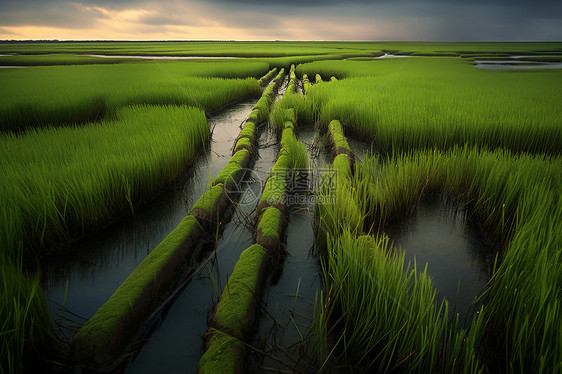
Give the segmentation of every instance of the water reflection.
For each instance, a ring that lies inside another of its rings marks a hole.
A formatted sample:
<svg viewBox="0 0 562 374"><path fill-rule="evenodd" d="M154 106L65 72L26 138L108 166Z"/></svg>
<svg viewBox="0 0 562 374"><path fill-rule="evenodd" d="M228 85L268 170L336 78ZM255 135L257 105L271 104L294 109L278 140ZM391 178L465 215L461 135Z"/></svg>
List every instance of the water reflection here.
<svg viewBox="0 0 562 374"><path fill-rule="evenodd" d="M457 311L467 312L475 297L481 292L491 275L491 265L494 260L495 252L492 246L486 240L481 232L468 221L466 211L458 210L453 206L444 202L439 196L431 196L421 202L413 216L404 224L389 228L387 232L391 240L405 252L406 262L413 264L416 260L418 270L422 271L427 262L427 272L433 279L433 283L437 290L437 299L438 303L443 297L448 300L451 308L456 301Z"/></svg>

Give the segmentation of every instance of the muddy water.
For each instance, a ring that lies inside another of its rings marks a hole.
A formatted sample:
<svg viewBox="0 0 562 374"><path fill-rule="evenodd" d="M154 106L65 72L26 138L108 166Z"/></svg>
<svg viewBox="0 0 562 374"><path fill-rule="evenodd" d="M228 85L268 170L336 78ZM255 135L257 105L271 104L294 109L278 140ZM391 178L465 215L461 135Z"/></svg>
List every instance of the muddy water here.
<svg viewBox="0 0 562 374"><path fill-rule="evenodd" d="M235 210L231 220L226 225L216 244L216 254L209 263L183 290L178 298L171 307L165 318L151 335L138 353L129 363L125 369L125 373L153 373L157 372L168 373L181 372L192 373L196 372L202 349L202 336L207 328L207 318L232 272L241 252L253 244L254 238L253 218L249 215L257 205L262 187L277 156L277 141L273 132L264 129L260 137L259 156L252 171L247 172L247 182L243 184L244 190L239 202L240 208Z"/></svg>
<svg viewBox="0 0 562 374"><path fill-rule="evenodd" d="M440 302L444 297L449 301L450 309L456 304L456 308L461 314L469 312L471 304L490 278L491 270L495 255L494 249L479 230L468 221L466 213L446 203L437 196L431 196L420 203L416 212L406 223L390 228L387 233L391 240L405 252L406 262L412 263L417 262L418 271L422 271L427 262L427 272L433 279L433 283L438 291L436 301Z"/></svg>
<svg viewBox="0 0 562 374"><path fill-rule="evenodd" d="M175 189L164 194L138 212L134 218L125 219L123 223L119 223L95 236L76 244L66 255L51 258L42 263L43 287L55 325L55 329L64 340L72 334L72 326L82 324L94 314L97 310L113 293L132 271L177 225L188 212L193 203L203 194L207 187L210 175L215 176L229 160L233 143L240 130L239 125L251 111L256 100L238 104L217 114L209 120L213 133L209 149L202 154L191 171ZM61 314L60 305L64 305L68 311ZM65 328L59 330L58 320Z"/></svg>

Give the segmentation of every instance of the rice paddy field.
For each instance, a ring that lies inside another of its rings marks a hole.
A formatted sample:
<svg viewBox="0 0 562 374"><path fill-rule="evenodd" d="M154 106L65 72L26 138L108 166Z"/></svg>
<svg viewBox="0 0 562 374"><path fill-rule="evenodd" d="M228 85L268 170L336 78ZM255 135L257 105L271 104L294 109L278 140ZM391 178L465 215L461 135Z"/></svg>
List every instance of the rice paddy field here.
<svg viewBox="0 0 562 374"><path fill-rule="evenodd" d="M562 369L562 91L562 43L250 42L53 42L49 43L0 43L0 195L0 356L2 373L61 372L200 372L560 373ZM103 240L119 235L119 251ZM494 65L494 69L481 68L481 60Z"/></svg>

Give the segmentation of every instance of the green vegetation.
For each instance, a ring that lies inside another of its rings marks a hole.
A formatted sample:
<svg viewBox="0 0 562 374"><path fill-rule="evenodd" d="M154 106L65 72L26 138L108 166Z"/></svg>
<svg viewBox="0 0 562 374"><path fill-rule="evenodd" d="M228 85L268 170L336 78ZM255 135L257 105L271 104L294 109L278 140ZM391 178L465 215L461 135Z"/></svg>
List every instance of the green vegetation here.
<svg viewBox="0 0 562 374"><path fill-rule="evenodd" d="M288 86L284 94L284 97L295 93L296 92L296 88L297 80L295 72L295 65L293 64L290 69L289 80Z"/></svg>
<svg viewBox="0 0 562 374"><path fill-rule="evenodd" d="M221 199L224 195L225 190L223 184L215 184L198 199L191 209L190 214L194 216L203 224L210 222L218 222L220 216L221 206Z"/></svg>
<svg viewBox="0 0 562 374"><path fill-rule="evenodd" d="M334 159L333 164L333 168L336 170L338 179L339 178L348 178L352 176L352 172L350 162L349 156L347 154L343 153L342 154L338 154Z"/></svg>
<svg viewBox="0 0 562 374"><path fill-rule="evenodd" d="M303 77L303 93L306 94L307 90L309 90L312 85L310 82L307 74L304 74Z"/></svg>
<svg viewBox="0 0 562 374"><path fill-rule="evenodd" d="M258 244L254 244L242 252L228 281L224 289L212 319L214 327L222 331L241 339L247 339L253 326L253 322L256 312L256 298L267 263L265 249Z"/></svg>
<svg viewBox="0 0 562 374"><path fill-rule="evenodd" d="M559 252L562 211L559 180L562 176L562 159L528 155L516 156L507 151L493 152L456 147L447 152L427 151L395 156L381 164L377 158L368 158L357 169L353 179L341 182L344 187L337 190L337 205L319 207L322 213L320 223L327 233L328 252L324 267L325 277L329 282L317 323L321 337L328 333L336 334L336 339L317 341L319 345L337 343L339 334L343 334L337 345L343 349L339 358L347 362L384 371L397 365L407 372L425 372L478 371L482 364L477 353L482 341L484 350L494 352L505 360L498 365L509 372L548 372L560 362L560 341L558 333L562 327L556 316L561 312L556 286L562 282L562 260ZM448 322L439 312L448 311L447 302L436 308L434 291L428 278L409 270L404 272L403 256L390 251L383 232L387 224L406 215L423 195L437 190L450 198L469 202L472 216L483 224L490 236L504 243L505 247L488 288L482 299L486 303L479 315L474 317L469 330L458 329L458 318ZM376 250L358 244L354 237L361 235L363 216L349 214L349 201L354 201L372 227L366 229L376 235ZM370 296L360 303L356 297ZM385 326L383 336L377 326Z"/></svg>
<svg viewBox="0 0 562 374"><path fill-rule="evenodd" d="M101 53L119 55L123 54L144 55L208 56L270 57L295 56L300 56L304 58L337 56L358 54L375 56L381 55L383 51L399 54L436 55L451 54L455 55L480 53L495 54L542 54L555 52L559 53L562 48L562 43L558 42L528 43L523 42L515 43L454 43L432 42L283 42L205 42L198 41L192 42L179 41L156 42L69 42L47 43L0 43L0 53Z"/></svg>
<svg viewBox="0 0 562 374"><path fill-rule="evenodd" d="M259 126L269 121L277 129L281 148L258 205L258 243L243 252L216 309L199 370L203 372L243 372L247 342L256 316L268 252L276 255L286 214L285 199L292 169L307 167L307 150L297 138L299 127L310 123L327 130L334 146L335 186L320 188L317 212L324 282L313 324L316 350L324 371L347 369L399 373L556 372L562 361L561 337L562 231L562 157L562 70L490 71L473 68L474 58L503 59L512 55L531 55L530 61L561 61L562 43L262 42L60 42L56 43L0 43L0 53L24 53L0 58L0 65L30 66L22 69L0 69L0 166L3 182L0 188L0 317L1 321L0 371L19 373L39 363L62 361L35 265L42 255L120 216L135 214L135 209L179 176L193 162L208 140L207 114L237 100L262 95L237 138L233 157L180 225L141 264L77 336L74 349L85 360L103 361L120 353L138 322L156 306L183 260L198 227L216 223L229 203L225 192L241 174L257 144ZM405 219L423 197L435 193L461 204L502 249L495 262L493 276L478 300L484 305L463 328L448 301L438 302L434 285L425 270L404 262L404 255L390 244L384 230L391 224ZM132 55L236 56L240 59L165 61L88 57L77 53ZM344 134L359 136L384 156L354 160ZM289 66L289 87L281 100L271 104ZM374 59L386 53L429 57ZM296 92L296 76L302 76L304 96Z"/></svg>
<svg viewBox="0 0 562 374"><path fill-rule="evenodd" d="M83 363L105 364L119 357L138 327L151 313L169 291L174 281L177 277L177 271L190 256L195 248L200 230L199 222L192 216L187 216L180 223L136 268L110 298L78 332L74 337L72 348L74 355Z"/></svg>
<svg viewBox="0 0 562 374"><path fill-rule="evenodd" d="M247 138L250 140L254 140L257 134L256 130L257 130L256 126L254 122L246 121L243 128L240 133L238 137L238 139ZM252 113L254 112L253 110Z"/></svg>
<svg viewBox="0 0 562 374"><path fill-rule="evenodd" d="M292 94L283 95L283 99L276 102L273 106L271 114L271 121L277 130L281 130L286 127L287 121L292 122L293 126L297 122L303 125L308 124L313 124L315 119L315 113L313 109L313 101L308 98L308 95Z"/></svg>
<svg viewBox="0 0 562 374"><path fill-rule="evenodd" d="M270 172L269 177L262 193L258 207L259 210L266 206L280 206L284 204L287 185L287 179L291 169L304 169L307 165L307 154L306 149L302 143L296 138L291 127L287 127L283 132L281 144L282 146L277 160Z"/></svg>
<svg viewBox="0 0 562 374"><path fill-rule="evenodd" d="M258 235L267 238L275 238L279 239L279 232L281 231L282 219L282 212L278 209L274 207L268 207L262 211L257 228Z"/></svg>
<svg viewBox="0 0 562 374"><path fill-rule="evenodd" d="M218 332L207 332L207 349L199 361L198 374L204 374L227 373L240 374L244 374L245 345L237 339Z"/></svg>
<svg viewBox="0 0 562 374"><path fill-rule="evenodd" d="M286 190L287 184L287 179L288 169L284 168L282 172L275 172L272 170L262 193L258 206L281 205L284 203L284 194Z"/></svg>
<svg viewBox="0 0 562 374"><path fill-rule="evenodd" d="M254 145L252 141L247 137L242 137L244 138L239 138L236 143L236 145L234 149L234 153L236 153L242 150L247 150L251 152L253 151L254 147Z"/></svg>
<svg viewBox="0 0 562 374"><path fill-rule="evenodd" d="M339 359L356 367L379 372L389 372L397 369L405 373L451 372L480 373L480 363L474 357L474 346L477 342L476 328L469 331L458 329L458 320L449 321L445 316L449 315L447 302L436 305L436 291L432 286L430 277L424 271L420 274L415 267L405 266L404 255L394 255L388 245L388 239L382 237L366 245L365 240L359 240L350 233L346 232L333 241L328 240L328 258L326 262L324 275L329 281L324 307L319 313L326 324L332 317L338 323L324 327L328 333L343 331L339 342L342 353ZM472 323L479 324L482 317L476 317Z"/></svg>
<svg viewBox="0 0 562 374"><path fill-rule="evenodd" d="M257 96L262 90L255 79L220 79L215 77L234 78L258 75L267 70L267 64L252 62L185 62L161 64L151 62L142 64L99 65L78 66L42 67L19 69L2 69L0 75L3 85L0 91L0 100L3 104L0 110L0 130L22 130L27 128L51 125L70 125L115 118L115 113L124 106L138 104L161 105L184 105L197 106L206 111L212 111L225 104L244 97Z"/></svg>
<svg viewBox="0 0 562 374"><path fill-rule="evenodd" d="M369 62L358 61L320 62L302 65L300 73L309 73L333 74L348 78L328 85L322 84L313 86L306 95L312 99L321 123L326 124L335 119L339 119L347 130L372 140L378 149L385 151L432 147L447 148L452 146L468 144L492 148L506 148L517 152L522 151L558 153L562 146L562 108L558 104L562 99L562 85L553 82L562 82L562 70L545 72L541 71L486 71L473 68L468 62L457 59L442 58L381 59Z"/></svg>
<svg viewBox="0 0 562 374"><path fill-rule="evenodd" d="M244 372L245 346L238 341L248 341L256 319L263 281L268 264L266 251L261 245L254 244L242 252L228 281L221 295L219 302L216 307L212 320L212 328L207 339L207 348L199 363L199 373L214 373L221 372L240 373Z"/></svg>
<svg viewBox="0 0 562 374"><path fill-rule="evenodd" d="M245 169L248 165L251 156L250 153L247 149L243 149L238 151L233 155L229 161L215 178L213 183L214 185L223 184L225 189L229 191L236 189L238 183L245 173Z"/></svg>
<svg viewBox="0 0 562 374"><path fill-rule="evenodd" d="M268 120L270 113L271 105L274 99L276 90L284 77L284 69L281 69L277 75L273 80L272 84L267 87L258 101L255 106L253 111L248 120L253 122L257 124L262 123ZM255 118L252 114L256 111Z"/></svg>
<svg viewBox="0 0 562 374"><path fill-rule="evenodd" d="M53 359L60 349L51 326L51 321L44 294L41 288L39 274L31 275L25 275L22 270L23 266L20 259L9 258L3 250L0 254L0 354L0 373L21 373L26 368L33 367L37 368L43 366L47 359Z"/></svg>
<svg viewBox="0 0 562 374"><path fill-rule="evenodd" d="M134 205L143 201L174 179L193 162L208 138L208 126L204 114L196 108L135 106L119 110L115 120L78 127L52 128L28 131L23 137L4 133L0 138L0 167L4 172L0 201L2 221L0 235L4 255L19 259L20 251L34 249L37 255L41 249L82 234L93 227L125 213L134 214Z"/></svg>
<svg viewBox="0 0 562 374"><path fill-rule="evenodd" d="M258 83L262 86L264 86L269 83L269 82L277 73L277 68L273 68L273 69L268 72L268 73L258 80Z"/></svg>

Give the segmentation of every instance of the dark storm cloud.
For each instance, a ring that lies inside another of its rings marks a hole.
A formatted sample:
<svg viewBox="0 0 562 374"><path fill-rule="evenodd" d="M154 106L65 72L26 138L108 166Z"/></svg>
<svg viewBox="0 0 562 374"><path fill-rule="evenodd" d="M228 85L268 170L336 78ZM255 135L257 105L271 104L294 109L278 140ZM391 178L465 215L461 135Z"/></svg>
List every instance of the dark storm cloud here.
<svg viewBox="0 0 562 374"><path fill-rule="evenodd" d="M105 11L113 11L141 9L149 12L139 15L134 21L137 27L146 26L146 30L161 28L165 30L175 27L213 25L240 30L257 37L286 38L297 38L379 40L440 40L444 41L531 40L562 40L562 2L551 0L528 1L524 0L475 0L470 2L458 0L351 0L344 2L333 0L287 0L282 2L257 0L121 0L117 1L105 0L1 0L0 5L0 27L21 26L45 26L72 29L81 29L101 27L101 21L109 18Z"/></svg>

